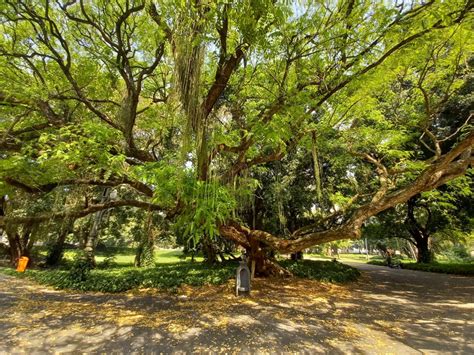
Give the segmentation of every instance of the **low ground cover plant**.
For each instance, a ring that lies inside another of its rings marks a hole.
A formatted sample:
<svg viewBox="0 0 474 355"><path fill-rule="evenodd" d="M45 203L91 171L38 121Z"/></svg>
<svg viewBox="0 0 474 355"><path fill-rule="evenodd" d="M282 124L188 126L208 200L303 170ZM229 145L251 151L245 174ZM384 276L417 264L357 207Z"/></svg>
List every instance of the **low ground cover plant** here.
<svg viewBox="0 0 474 355"><path fill-rule="evenodd" d="M118 264L114 262L103 264L105 260L94 269L90 269L78 258L65 264L62 268L52 269L27 269L25 273L18 273L12 268L0 268L1 272L14 276L32 279L39 283L51 286L57 289L67 289L91 292L108 292L113 293L126 291L139 288L153 288L173 292L183 285L197 286L222 284L234 277L238 263L234 261L212 265L200 262L180 261L178 253L168 252L166 262L157 263L155 267L141 268L133 267L130 263L124 264ZM290 271L296 276L326 282L333 282L342 283L356 280L360 274L358 270L338 262L328 261L304 260L297 261L281 260L281 265ZM124 255L117 255L117 259L125 259Z"/></svg>
<svg viewBox="0 0 474 355"><path fill-rule="evenodd" d="M31 269L21 274L12 269L2 268L1 272L20 277L30 278L42 284L48 285L58 289L69 289L82 291L105 292L122 292L137 288L153 288L173 291L182 285L200 286L207 284L222 284L234 275L237 263L228 263L212 266L199 263L177 263L173 264L163 264L150 268L118 267L103 269L84 270L77 267L69 269L57 269L51 270Z"/></svg>
<svg viewBox="0 0 474 355"><path fill-rule="evenodd" d="M402 268L406 269L431 272L451 274L471 276L474 276L474 263L440 263L434 262L429 264L419 263L406 263L402 264Z"/></svg>
<svg viewBox="0 0 474 355"><path fill-rule="evenodd" d="M296 276L326 282L332 282L341 283L355 281L360 276L360 272L356 269L350 266L334 261L312 260L301 260L297 261L287 260L279 262Z"/></svg>
<svg viewBox="0 0 474 355"><path fill-rule="evenodd" d="M402 262L398 265L403 269L431 272L451 274L471 276L474 276L474 263L464 262L466 263L440 262L425 263L407 262ZM367 264L382 266L388 266L386 260L371 260Z"/></svg>

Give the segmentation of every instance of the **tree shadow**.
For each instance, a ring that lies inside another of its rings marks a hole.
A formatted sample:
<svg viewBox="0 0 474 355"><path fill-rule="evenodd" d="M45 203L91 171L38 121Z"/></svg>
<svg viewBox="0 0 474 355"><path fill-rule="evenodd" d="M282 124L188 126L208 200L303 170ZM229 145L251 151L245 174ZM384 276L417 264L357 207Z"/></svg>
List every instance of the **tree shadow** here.
<svg viewBox="0 0 474 355"><path fill-rule="evenodd" d="M371 274L367 272L362 281L346 286L337 286L299 279L254 279L251 297L238 298L233 295L233 284L182 289L178 294L161 293L151 290L137 294L113 294L71 293L52 290L27 281L0 276L0 313L5 315L0 328L6 339L0 346L0 352L9 352L15 350L41 352L113 352L158 351L163 352L220 351L266 351L291 352L298 351L342 353L353 352L366 352L371 349L387 352L409 353L415 350L472 353L473 333L472 310L474 279L440 275L419 278L381 269Z"/></svg>

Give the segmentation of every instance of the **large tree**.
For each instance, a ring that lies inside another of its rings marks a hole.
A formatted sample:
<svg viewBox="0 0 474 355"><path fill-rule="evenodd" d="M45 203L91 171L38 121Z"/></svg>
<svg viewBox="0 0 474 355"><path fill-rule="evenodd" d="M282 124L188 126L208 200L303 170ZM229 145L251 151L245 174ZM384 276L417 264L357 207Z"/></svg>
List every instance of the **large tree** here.
<svg viewBox="0 0 474 355"><path fill-rule="evenodd" d="M19 189L40 198L54 190L82 186L126 186L136 197L96 203L87 200L60 211L29 215L12 212L0 218L0 225L14 229L52 219L77 218L112 207L131 206L165 213L168 219L175 219L190 239L210 245L218 234L246 248L261 272L276 270L268 251L295 252L323 242L359 237L364 220L463 174L472 162L471 151L474 139L468 116L452 131L443 130L438 117L447 100L459 87L472 46L472 1L385 2L363 1L310 2L306 5L268 0L218 1L50 1L4 0L0 6L2 35L0 39L1 195L8 193L13 201ZM258 186L261 166L305 149L311 152L315 181L315 206L319 209L314 221L283 236L249 228L241 218ZM411 145L413 135L421 136L419 145Z"/></svg>

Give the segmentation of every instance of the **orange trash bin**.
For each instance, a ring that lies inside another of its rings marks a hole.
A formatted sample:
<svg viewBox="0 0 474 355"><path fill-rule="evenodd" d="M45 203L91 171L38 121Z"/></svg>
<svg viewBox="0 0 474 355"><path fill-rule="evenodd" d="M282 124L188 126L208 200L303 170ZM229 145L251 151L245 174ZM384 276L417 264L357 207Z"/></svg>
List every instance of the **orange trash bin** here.
<svg viewBox="0 0 474 355"><path fill-rule="evenodd" d="M28 257L20 257L18 263L17 269L15 269L19 272L24 272L26 269L29 259Z"/></svg>

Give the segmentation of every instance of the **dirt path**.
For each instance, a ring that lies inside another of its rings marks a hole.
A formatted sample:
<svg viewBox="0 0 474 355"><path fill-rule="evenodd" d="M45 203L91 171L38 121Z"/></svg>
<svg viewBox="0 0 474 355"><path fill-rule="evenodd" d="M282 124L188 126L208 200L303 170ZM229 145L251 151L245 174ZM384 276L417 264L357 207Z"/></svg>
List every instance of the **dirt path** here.
<svg viewBox="0 0 474 355"><path fill-rule="evenodd" d="M364 275L360 282L347 286L333 286L305 280L255 280L252 298L236 299L232 293L232 285L183 290L177 296L150 292L123 295L77 294L56 291L0 274L0 353L23 352L43 353L52 352L123 352L140 351L175 352L208 351L225 352L238 351L291 352L298 351L344 353L401 353L405 354L425 352L474 353L474 279L404 270L397 270L361 264L352 264L362 270Z"/></svg>

